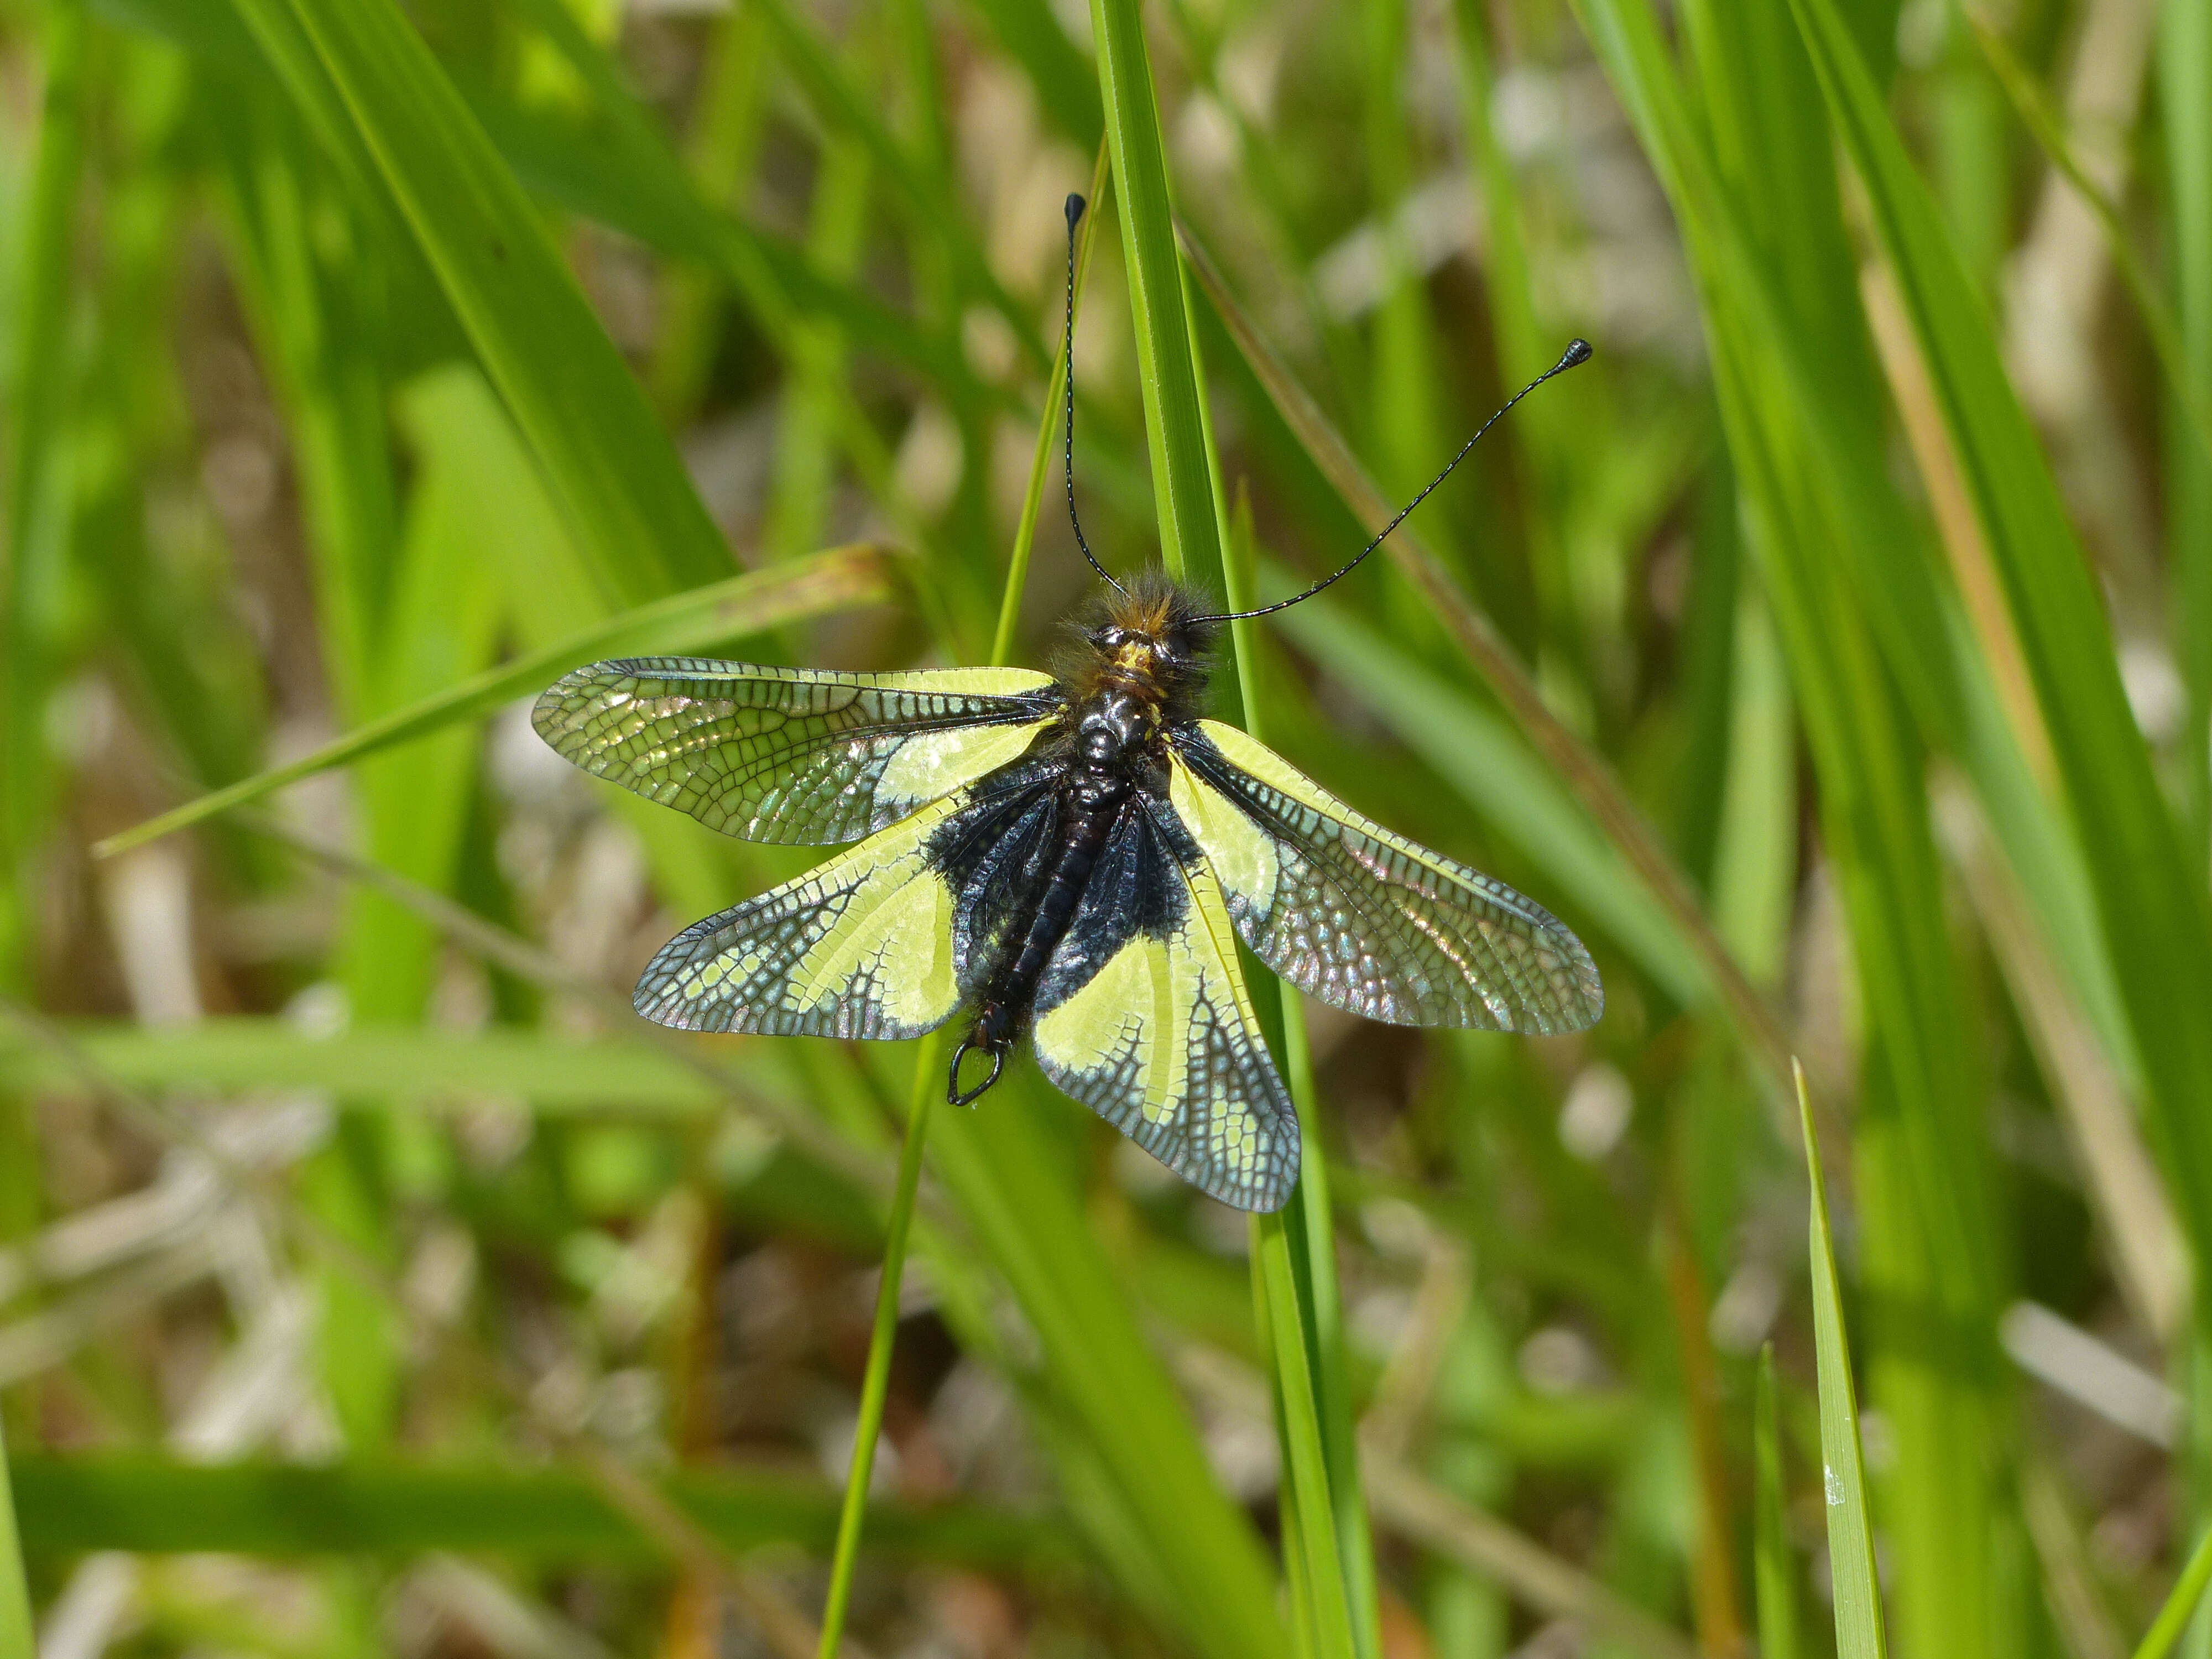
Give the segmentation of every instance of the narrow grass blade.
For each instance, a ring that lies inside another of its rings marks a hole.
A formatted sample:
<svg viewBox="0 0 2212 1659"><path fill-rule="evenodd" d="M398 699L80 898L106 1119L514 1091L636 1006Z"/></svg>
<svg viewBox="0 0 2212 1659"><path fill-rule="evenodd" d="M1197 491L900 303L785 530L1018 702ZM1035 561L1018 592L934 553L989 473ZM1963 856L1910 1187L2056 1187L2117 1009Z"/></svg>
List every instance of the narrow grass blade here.
<svg viewBox="0 0 2212 1659"><path fill-rule="evenodd" d="M1887 1650L1856 1405L1818 1143L1802 1068L1796 1077L1801 1121L1811 1186L1808 1249L1811 1266L1824 1481L1834 1601L1838 1659L1885 1659Z"/></svg>
<svg viewBox="0 0 2212 1659"><path fill-rule="evenodd" d="M2188 377L2199 401L2212 404L2212 7L2179 1L2161 6L2155 58L2165 147L2172 279ZM2192 446L2175 437L2165 446L2172 463L2166 540L2177 604L2173 634L2190 700L2190 720L2176 747L2183 764L2193 846L2201 866L2212 832L2212 469Z"/></svg>
<svg viewBox="0 0 2212 1659"><path fill-rule="evenodd" d="M2170 1595L2134 1654L2134 1659L2165 1659L2183 1637L2212 1577L2212 1530L2208 1530L2197 1543Z"/></svg>
<svg viewBox="0 0 2212 1659"><path fill-rule="evenodd" d="M66 422L71 330L68 326L82 155L88 27L81 4L67 0L44 12L45 87L37 156L22 209L19 305L13 318L11 441L6 458L4 565L0 565L0 984L18 980L34 902L27 855L46 811L52 787L42 716L68 545L70 437Z"/></svg>
<svg viewBox="0 0 2212 1659"><path fill-rule="evenodd" d="M534 1468L477 1459L399 1457L313 1466L252 1461L204 1467L139 1453L18 1458L15 1470L26 1552L40 1559L112 1548L152 1554L215 1551L282 1559L356 1552L404 1558L428 1551L492 1552L542 1563L653 1560L661 1546L609 1500L592 1474L568 1461ZM981 1568L1054 1571L1080 1557L1080 1545L1052 1520L951 1499L921 1510L897 1503L869 1505L870 1534L886 1553ZM721 1545L740 1552L776 1544L824 1548L836 1530L837 1498L825 1484L763 1469L672 1474L658 1490Z"/></svg>
<svg viewBox="0 0 2212 1659"><path fill-rule="evenodd" d="M1753 1563L1760 1659L1798 1659L1800 1650L1796 1567L1786 1532L1787 1489L1784 1478L1773 1352L1771 1343L1762 1347L1757 1372L1754 1425L1754 1509Z"/></svg>
<svg viewBox="0 0 2212 1659"><path fill-rule="evenodd" d="M0 1427L0 1659L33 1659L37 1648L28 1590L23 1569L11 1472L4 1442L4 1429Z"/></svg>
<svg viewBox="0 0 2212 1659"><path fill-rule="evenodd" d="M1092 0L1091 15L1117 193L1163 561L1172 574L1218 588L1220 534L1206 451L1161 129L1140 8L1133 0Z"/></svg>
<svg viewBox="0 0 2212 1659"><path fill-rule="evenodd" d="M238 0L249 25L264 42L291 21L303 29L491 377L570 514L585 552L609 597L632 605L727 575L730 555L671 447L659 433L643 392L596 319L534 209L414 28L392 0Z"/></svg>
<svg viewBox="0 0 2212 1659"><path fill-rule="evenodd" d="M775 569L753 572L639 607L365 724L294 762L258 774L94 844L95 858L112 857L300 781L491 711L544 685L566 671L598 659L642 652L678 652L859 605L884 602L896 592L885 550L861 544L831 550Z"/></svg>
<svg viewBox="0 0 2212 1659"><path fill-rule="evenodd" d="M847 1484L837 1524L819 1649L820 1659L835 1659L843 1636L878 1437L881 1431L899 1315L902 1273L928 1123L938 1097L943 1039L934 1034L918 1046L908 1121L888 1221L878 1293Z"/></svg>

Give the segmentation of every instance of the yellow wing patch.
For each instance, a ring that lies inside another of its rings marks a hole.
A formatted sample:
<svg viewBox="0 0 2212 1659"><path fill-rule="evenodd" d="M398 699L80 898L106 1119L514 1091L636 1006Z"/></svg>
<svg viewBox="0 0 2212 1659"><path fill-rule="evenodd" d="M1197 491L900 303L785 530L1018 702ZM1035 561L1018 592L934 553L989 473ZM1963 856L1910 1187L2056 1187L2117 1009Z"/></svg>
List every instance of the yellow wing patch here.
<svg viewBox="0 0 2212 1659"><path fill-rule="evenodd" d="M1291 1102L1265 1048L1235 956L1234 930L1218 885L1201 859L1181 856L1141 809L1116 829L1039 991L1034 1039L1041 1066L1055 1086L1096 1111L1176 1172L1232 1206L1265 1212L1281 1207L1296 1182L1299 1133ZM1133 891L1152 921L1135 927L1110 909Z"/></svg>
<svg viewBox="0 0 2212 1659"><path fill-rule="evenodd" d="M640 981L634 1000L639 1012L664 1024L694 1030L896 1039L918 1036L945 1023L960 1006L952 953L953 895L927 858L927 836L961 802L943 799L790 883L695 925L659 952Z"/></svg>
<svg viewBox="0 0 2212 1659"><path fill-rule="evenodd" d="M1024 724L968 726L913 736L902 742L883 767L874 783L873 801L878 812L909 811L925 802L941 798L1021 757L1048 721Z"/></svg>

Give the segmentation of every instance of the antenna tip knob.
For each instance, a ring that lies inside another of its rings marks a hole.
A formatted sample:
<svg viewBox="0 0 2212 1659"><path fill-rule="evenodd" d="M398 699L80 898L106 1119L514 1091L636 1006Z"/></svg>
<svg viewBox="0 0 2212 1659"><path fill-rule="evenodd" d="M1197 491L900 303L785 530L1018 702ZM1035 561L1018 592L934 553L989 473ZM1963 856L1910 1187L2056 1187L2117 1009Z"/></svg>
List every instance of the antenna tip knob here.
<svg viewBox="0 0 2212 1659"><path fill-rule="evenodd" d="M1590 359L1593 355L1593 349L1586 340L1577 337L1569 343L1559 363L1559 369L1565 369L1578 366Z"/></svg>
<svg viewBox="0 0 2212 1659"><path fill-rule="evenodd" d="M1066 198L1064 206L1066 222L1070 230L1073 230L1085 210L1087 204L1085 198L1079 193L1071 192Z"/></svg>

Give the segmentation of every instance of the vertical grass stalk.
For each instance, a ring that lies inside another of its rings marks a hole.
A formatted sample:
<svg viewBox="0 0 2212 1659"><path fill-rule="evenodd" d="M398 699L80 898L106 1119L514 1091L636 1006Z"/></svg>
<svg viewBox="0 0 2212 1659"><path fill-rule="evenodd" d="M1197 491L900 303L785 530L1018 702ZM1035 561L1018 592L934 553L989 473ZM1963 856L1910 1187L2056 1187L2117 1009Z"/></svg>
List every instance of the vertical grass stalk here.
<svg viewBox="0 0 2212 1659"><path fill-rule="evenodd" d="M902 1274L927 1126L937 1094L944 1044L942 1033L931 1033L918 1043L912 1097L886 1232L882 1270L854 1443L832 1561L831 1578L821 1627L819 1659L835 1659L842 1636L876 1448L880 1435L898 1316Z"/></svg>
<svg viewBox="0 0 2212 1659"><path fill-rule="evenodd" d="M1886 1659L1887 1649L1867 1493L1860 1427L1844 1322L1820 1152L1802 1066L1796 1077L1810 1188L1808 1226L1824 1481L1832 1576L1838 1659Z"/></svg>

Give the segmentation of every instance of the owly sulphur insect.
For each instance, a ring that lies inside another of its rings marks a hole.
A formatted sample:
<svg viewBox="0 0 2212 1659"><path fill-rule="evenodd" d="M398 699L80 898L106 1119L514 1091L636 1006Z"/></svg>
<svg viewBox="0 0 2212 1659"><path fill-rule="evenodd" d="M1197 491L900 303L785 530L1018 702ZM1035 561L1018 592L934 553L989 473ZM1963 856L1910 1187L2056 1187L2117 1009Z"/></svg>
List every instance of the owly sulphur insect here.
<svg viewBox="0 0 2212 1659"><path fill-rule="evenodd" d="M1264 1046L1237 957L1237 940L1306 994L1384 1023L1559 1034L1590 1025L1602 1012L1602 988L1588 951L1567 928L1525 896L1368 820L1245 733L1200 714L1215 630L1308 599L1358 565L1463 459L1480 433L1352 562L1293 598L1249 612L1216 614L1158 572L1121 584L1092 557L1068 499L1079 546L1111 591L1079 629L1078 650L1057 674L1010 668L847 674L673 657L608 661L567 675L537 702L537 731L576 765L741 839L788 844L859 843L798 878L692 926L654 956L635 993L639 1013L669 1026L714 1031L906 1040L962 1020L946 1097L968 1105L998 1080L1011 1045L1026 1030L1045 1076L1186 1179L1237 1208L1271 1212L1286 1202L1298 1173L1298 1129L1288 1093ZM1577 340L1556 366L1505 405L1590 355ZM1068 337L1072 342L1073 234L1082 200L1070 198Z"/></svg>

